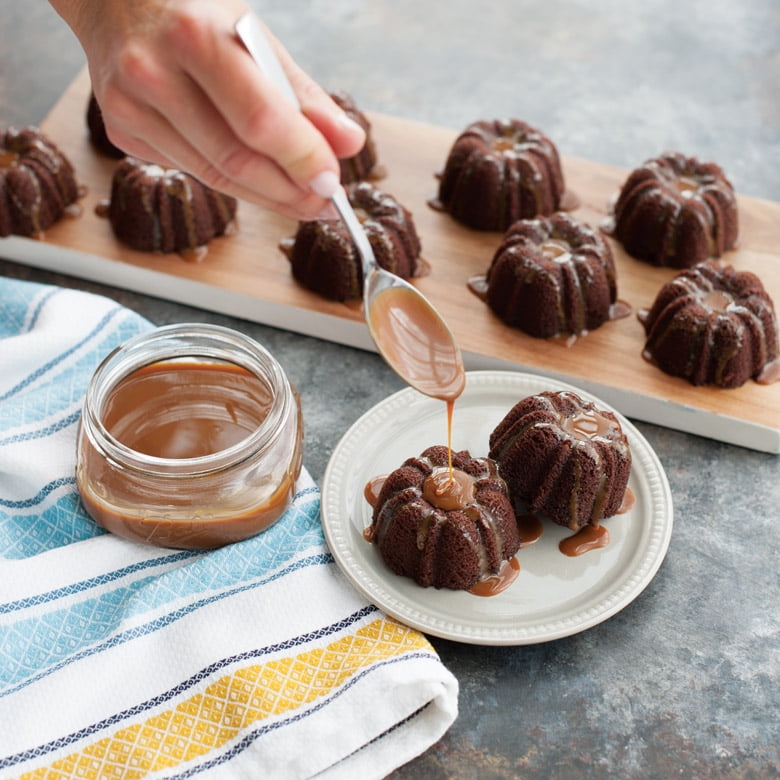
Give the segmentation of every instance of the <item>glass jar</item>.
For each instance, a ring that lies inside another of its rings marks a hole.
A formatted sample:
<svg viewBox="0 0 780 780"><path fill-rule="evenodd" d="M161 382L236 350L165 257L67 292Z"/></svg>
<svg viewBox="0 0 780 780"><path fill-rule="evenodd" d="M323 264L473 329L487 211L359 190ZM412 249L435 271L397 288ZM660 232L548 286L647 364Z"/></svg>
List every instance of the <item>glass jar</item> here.
<svg viewBox="0 0 780 780"><path fill-rule="evenodd" d="M205 324L183 324L162 327L131 339L110 353L96 370L87 389L78 436L76 478L83 505L99 525L123 537L162 546L195 549L216 547L253 536L273 524L290 504L301 467L303 430L300 399L277 361L257 342L231 329Z"/></svg>

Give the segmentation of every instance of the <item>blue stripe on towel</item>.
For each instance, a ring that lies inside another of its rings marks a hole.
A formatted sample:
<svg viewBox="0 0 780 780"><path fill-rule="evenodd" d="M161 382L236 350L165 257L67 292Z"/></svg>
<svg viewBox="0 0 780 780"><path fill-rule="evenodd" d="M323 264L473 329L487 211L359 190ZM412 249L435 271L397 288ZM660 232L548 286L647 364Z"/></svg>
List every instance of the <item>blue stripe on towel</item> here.
<svg viewBox="0 0 780 780"><path fill-rule="evenodd" d="M182 558L181 565L153 577L143 576L131 583L123 583L94 597L15 621L0 628L0 698L76 660L160 629L201 607L234 594L258 587L300 567L300 561L293 560L307 551L326 550L319 518L319 491L313 488L302 491L282 518L273 526L255 537L211 552L194 559ZM137 628L121 632L123 621L149 612L157 614L155 620ZM310 554L305 565L324 565L333 561L329 553ZM184 607L178 606L188 597L194 600ZM169 608L170 612L160 617L159 610Z"/></svg>
<svg viewBox="0 0 780 780"><path fill-rule="evenodd" d="M7 614L54 602L60 599L69 597L77 593L84 595L90 590L101 587L109 583L152 568L157 568L200 555L205 554L201 551L181 550L168 555L143 560L122 568L102 573L94 577L72 583L52 590L16 600L0 604L0 615Z"/></svg>
<svg viewBox="0 0 780 780"><path fill-rule="evenodd" d="M127 310L120 306L116 306L107 312L96 326L83 338L69 347L64 351L41 366L0 396L0 401L4 401L22 391L40 377L50 372L83 346L93 339L104 330L114 317L128 314ZM91 362L92 370L96 366L94 353L89 356ZM89 381L89 374L85 378Z"/></svg>
<svg viewBox="0 0 780 780"><path fill-rule="evenodd" d="M28 499L16 500L6 499L0 498L0 506L19 509L33 507L41 503L54 491L58 488L66 485L72 487L76 485L76 481L75 477L64 477L52 481L43 486L36 495Z"/></svg>
<svg viewBox="0 0 780 780"><path fill-rule="evenodd" d="M34 327L40 312L51 297L61 292L61 288L54 287L8 279L3 279L3 294L0 298L0 338L8 337L29 331Z"/></svg>
<svg viewBox="0 0 780 780"><path fill-rule="evenodd" d="M0 558L17 559L29 557L104 533L81 509L77 496L74 477L76 429L80 418L81 403L94 370L106 355L129 338L152 327L147 320L121 306L95 298L97 323L90 327L88 333L74 336L69 342L65 341L59 355L49 352L44 362L0 394L0 461L4 482L20 492L0 496ZM66 290L32 283L3 279L0 300L0 338L22 337L37 328L41 329L40 343L54 325L46 319L46 307ZM25 458L36 447L73 447L75 451L67 453L67 471L49 473L44 484L30 483L23 458L18 461L19 473L16 481L17 449L26 446ZM59 340L63 331L56 331Z"/></svg>
<svg viewBox="0 0 780 780"><path fill-rule="evenodd" d="M30 313L30 315L26 324L26 330L34 330L41 312L51 297L61 292L61 288L53 288L43 295L43 296L38 302L35 307Z"/></svg>
<svg viewBox="0 0 780 780"><path fill-rule="evenodd" d="M0 447L31 440L45 438L57 433L62 430L77 423L80 417L80 409L62 418L49 423L44 428L11 435L4 438L0 436Z"/></svg>
<svg viewBox="0 0 780 780"><path fill-rule="evenodd" d="M80 407L90 379L96 367L105 356L124 341L143 330L135 316L124 316L116 322L117 314L123 314L119 308L106 317L101 330L94 331L77 345L63 353L43 367L38 368L0 396L0 433L42 422L41 430L45 429L48 418L72 409L74 405ZM72 355L89 341L93 342L86 351L73 360ZM6 443L0 435L0 444Z"/></svg>
<svg viewBox="0 0 780 780"><path fill-rule="evenodd" d="M32 557L43 552L88 539L106 533L91 518L82 507L75 486L75 478L61 481L72 484L67 493L32 513L11 513L0 510L0 556L9 559L19 559Z"/></svg>
<svg viewBox="0 0 780 780"><path fill-rule="evenodd" d="M21 675L22 679L18 683L14 680L4 681L0 680L0 698L14 693L75 662L109 650L138 638L143 637L165 628L201 608L243 592L256 589L309 566L336 565L330 553L322 553L295 561L283 569L255 582L251 582L189 603L153 620L116 634L97 644L85 647L55 663L51 663L30 676ZM3 691L3 685L9 686Z"/></svg>

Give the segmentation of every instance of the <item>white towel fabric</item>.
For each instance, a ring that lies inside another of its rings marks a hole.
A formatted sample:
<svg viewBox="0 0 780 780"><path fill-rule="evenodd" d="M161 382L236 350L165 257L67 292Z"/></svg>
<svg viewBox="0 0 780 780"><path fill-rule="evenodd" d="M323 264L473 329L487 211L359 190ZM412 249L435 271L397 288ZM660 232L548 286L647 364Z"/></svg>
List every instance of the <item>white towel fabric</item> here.
<svg viewBox="0 0 780 780"><path fill-rule="evenodd" d="M385 616L348 585L327 550L319 520L319 490L304 471L292 507L273 528L252 539L208 553L160 549L132 543L102 532L80 506L74 480L75 440L82 399L92 372L108 351L151 324L112 301L86 293L0 278L0 776L63 778L215 777L220 778L381 777L426 749L447 730L457 715L457 682L422 635Z"/></svg>

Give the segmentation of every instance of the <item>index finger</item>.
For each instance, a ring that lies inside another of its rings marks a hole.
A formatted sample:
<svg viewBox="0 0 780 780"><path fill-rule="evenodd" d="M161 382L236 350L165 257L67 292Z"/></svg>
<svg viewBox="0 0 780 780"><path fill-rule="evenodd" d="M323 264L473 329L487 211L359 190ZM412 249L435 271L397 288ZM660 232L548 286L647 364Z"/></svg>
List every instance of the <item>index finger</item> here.
<svg viewBox="0 0 780 780"><path fill-rule="evenodd" d="M251 150L272 160L300 187L312 190L323 197L329 197L338 185L339 168L337 159L327 140L310 120L290 102L257 66L231 29L228 35L223 25L218 28L202 18L183 21L174 35L181 40L178 55L182 65L203 90L238 138ZM221 163L227 176L237 178L241 171L231 169L231 165L242 167L243 161L239 158L226 158ZM269 33L269 38L285 66L292 60Z"/></svg>

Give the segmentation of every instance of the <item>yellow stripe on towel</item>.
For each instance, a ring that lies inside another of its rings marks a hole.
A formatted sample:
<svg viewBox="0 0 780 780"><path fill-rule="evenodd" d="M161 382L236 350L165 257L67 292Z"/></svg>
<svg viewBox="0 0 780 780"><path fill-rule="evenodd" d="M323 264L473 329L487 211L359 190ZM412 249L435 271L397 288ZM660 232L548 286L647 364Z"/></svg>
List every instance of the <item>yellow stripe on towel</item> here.
<svg viewBox="0 0 780 780"><path fill-rule="evenodd" d="M270 716L284 714L334 691L358 671L381 661L419 650L430 651L430 645L421 634L389 618L382 618L322 648L240 669L213 682L202 692L182 701L174 707L95 742L64 758L25 774L22 778L77 778L93 779L109 777L141 778L154 771L179 765L221 747L239 735L241 731Z"/></svg>

